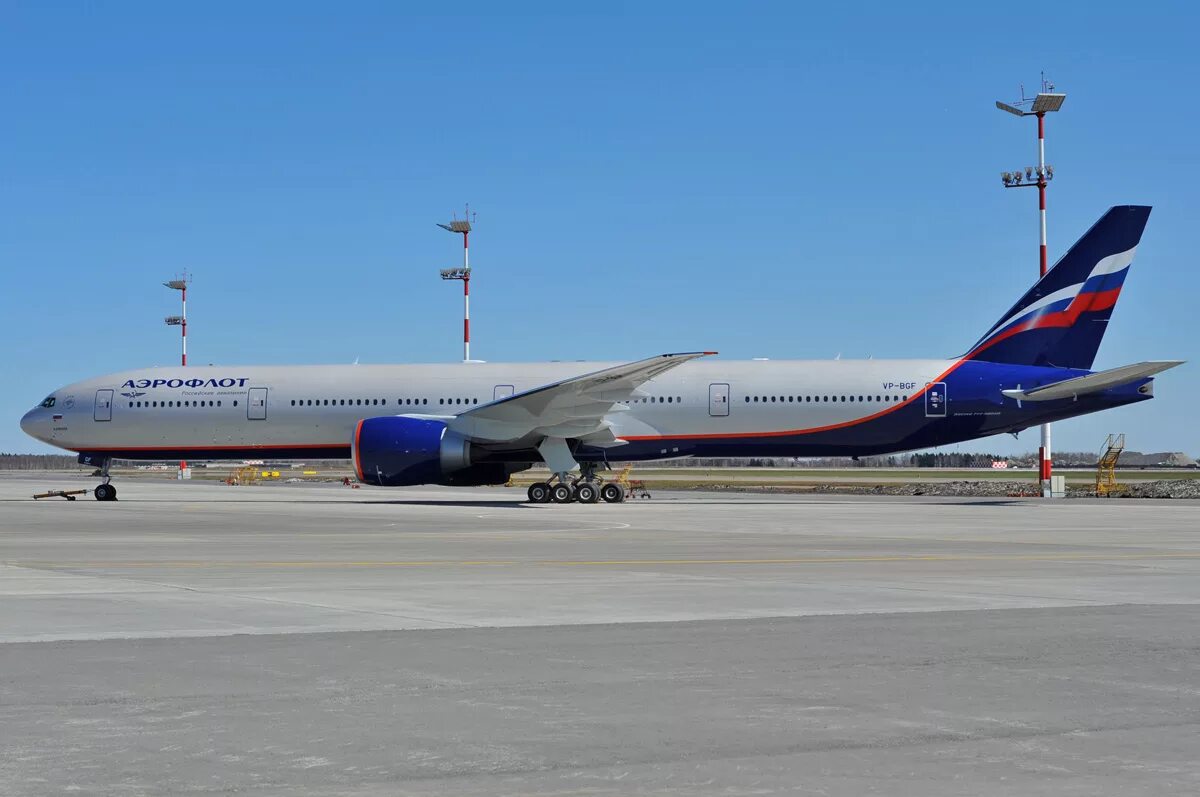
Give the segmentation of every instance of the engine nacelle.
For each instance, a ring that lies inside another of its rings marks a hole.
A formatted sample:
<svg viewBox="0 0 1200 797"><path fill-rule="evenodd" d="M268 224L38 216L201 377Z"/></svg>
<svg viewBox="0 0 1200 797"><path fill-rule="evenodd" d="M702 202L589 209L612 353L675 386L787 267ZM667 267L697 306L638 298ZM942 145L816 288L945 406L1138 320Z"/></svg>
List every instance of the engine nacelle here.
<svg viewBox="0 0 1200 797"><path fill-rule="evenodd" d="M403 486L448 482L455 472L470 468L470 444L467 439L449 430L443 421L397 416L367 418L358 422L352 441L352 457L358 479L362 482L378 486Z"/></svg>

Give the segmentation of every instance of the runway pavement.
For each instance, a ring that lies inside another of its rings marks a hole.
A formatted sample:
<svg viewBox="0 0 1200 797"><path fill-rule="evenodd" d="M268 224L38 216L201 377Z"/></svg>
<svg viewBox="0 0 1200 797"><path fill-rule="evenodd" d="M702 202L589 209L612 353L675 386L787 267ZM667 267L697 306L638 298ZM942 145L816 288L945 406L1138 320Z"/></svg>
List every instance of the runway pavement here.
<svg viewBox="0 0 1200 797"><path fill-rule="evenodd" d="M2 476L0 485L0 794L114 793L387 794L758 794L1155 794L1200 792L1200 643L1200 505L1190 503L814 497L678 493L622 505L526 506L517 490L491 489L352 490L336 485L248 486L129 480L116 503L28 499L38 489L92 485L72 476Z"/></svg>

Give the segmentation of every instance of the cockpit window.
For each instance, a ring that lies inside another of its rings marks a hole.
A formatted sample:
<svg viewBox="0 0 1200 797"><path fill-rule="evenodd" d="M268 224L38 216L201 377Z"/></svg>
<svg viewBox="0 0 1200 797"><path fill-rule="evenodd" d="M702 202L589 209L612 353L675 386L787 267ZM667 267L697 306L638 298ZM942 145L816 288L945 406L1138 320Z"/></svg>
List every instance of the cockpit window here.
<svg viewBox="0 0 1200 797"><path fill-rule="evenodd" d="M55 406L56 399L55 396L49 396L42 402L40 406L44 408L51 408Z"/></svg>

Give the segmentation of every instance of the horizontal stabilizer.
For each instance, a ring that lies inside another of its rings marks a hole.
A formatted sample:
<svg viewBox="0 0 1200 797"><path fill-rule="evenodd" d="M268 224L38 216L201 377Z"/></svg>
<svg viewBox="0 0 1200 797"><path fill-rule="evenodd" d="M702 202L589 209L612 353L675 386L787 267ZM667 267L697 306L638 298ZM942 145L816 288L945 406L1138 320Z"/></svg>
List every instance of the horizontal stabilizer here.
<svg viewBox="0 0 1200 797"><path fill-rule="evenodd" d="M1103 391L1145 378L1182 364L1185 361L1147 361L1098 372L1027 390L1018 389L1002 390L1004 396L1022 401L1043 401L1069 398Z"/></svg>

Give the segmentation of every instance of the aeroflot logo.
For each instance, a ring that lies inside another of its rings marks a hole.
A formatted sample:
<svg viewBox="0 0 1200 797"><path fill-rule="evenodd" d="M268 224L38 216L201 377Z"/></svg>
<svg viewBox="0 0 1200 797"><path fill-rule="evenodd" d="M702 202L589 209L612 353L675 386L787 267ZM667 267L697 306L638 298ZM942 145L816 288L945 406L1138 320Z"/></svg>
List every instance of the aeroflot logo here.
<svg viewBox="0 0 1200 797"><path fill-rule="evenodd" d="M128 388L155 388L162 387L175 388L188 387L192 388L207 387L245 387L249 378L218 378L202 379L197 378L185 379L172 378L174 379L149 379L127 380L121 387Z"/></svg>

